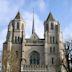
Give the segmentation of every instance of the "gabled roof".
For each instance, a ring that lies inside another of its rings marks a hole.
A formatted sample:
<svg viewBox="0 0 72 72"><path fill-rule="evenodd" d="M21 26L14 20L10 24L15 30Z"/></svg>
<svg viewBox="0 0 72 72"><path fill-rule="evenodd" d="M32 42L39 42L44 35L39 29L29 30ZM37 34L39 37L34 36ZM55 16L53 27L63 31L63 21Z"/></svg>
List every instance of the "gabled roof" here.
<svg viewBox="0 0 72 72"><path fill-rule="evenodd" d="M55 21L55 19L53 17L52 13L50 12L47 18L47 21Z"/></svg>
<svg viewBox="0 0 72 72"><path fill-rule="evenodd" d="M15 19L23 19L19 11L18 11L15 17Z"/></svg>
<svg viewBox="0 0 72 72"><path fill-rule="evenodd" d="M33 33L32 34L30 38L31 40L35 40L34 41L39 39L39 38L35 32Z"/></svg>

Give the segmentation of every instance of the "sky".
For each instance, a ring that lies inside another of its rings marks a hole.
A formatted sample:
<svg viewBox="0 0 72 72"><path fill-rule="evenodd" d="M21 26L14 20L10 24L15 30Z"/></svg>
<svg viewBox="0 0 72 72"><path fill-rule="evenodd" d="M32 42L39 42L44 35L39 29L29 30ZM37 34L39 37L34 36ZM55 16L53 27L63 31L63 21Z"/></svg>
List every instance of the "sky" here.
<svg viewBox="0 0 72 72"><path fill-rule="evenodd" d="M72 38L72 0L0 0L0 50L2 50L2 47L3 43L6 39L7 31L9 22L11 21L9 20L13 20L19 10L21 14L21 15L23 18L25 22L25 33L27 38L29 38L31 36L32 26L33 10L34 7L34 17L35 27L35 31L40 38L43 38L44 32L44 22L48 16L49 12L50 12L52 13L54 18L58 21L59 21L61 28L61 30L63 33L64 40L67 40Z"/></svg>

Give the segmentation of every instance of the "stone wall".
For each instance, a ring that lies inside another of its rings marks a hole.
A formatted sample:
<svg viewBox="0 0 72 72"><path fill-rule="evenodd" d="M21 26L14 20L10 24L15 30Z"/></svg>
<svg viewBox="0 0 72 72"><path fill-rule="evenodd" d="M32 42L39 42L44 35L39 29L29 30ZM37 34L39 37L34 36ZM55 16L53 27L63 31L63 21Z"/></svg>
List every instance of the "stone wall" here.
<svg viewBox="0 0 72 72"><path fill-rule="evenodd" d="M48 67L47 65L22 65L21 68L21 72L48 72L48 69L47 71Z"/></svg>

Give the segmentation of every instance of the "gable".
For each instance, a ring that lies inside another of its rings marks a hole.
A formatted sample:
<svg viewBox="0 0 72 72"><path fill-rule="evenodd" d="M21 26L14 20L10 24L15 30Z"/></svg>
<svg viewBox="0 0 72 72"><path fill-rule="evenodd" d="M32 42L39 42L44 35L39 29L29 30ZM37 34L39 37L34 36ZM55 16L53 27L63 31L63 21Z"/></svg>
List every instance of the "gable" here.
<svg viewBox="0 0 72 72"><path fill-rule="evenodd" d="M33 33L30 38L30 39L35 41L39 39L39 38L36 33Z"/></svg>

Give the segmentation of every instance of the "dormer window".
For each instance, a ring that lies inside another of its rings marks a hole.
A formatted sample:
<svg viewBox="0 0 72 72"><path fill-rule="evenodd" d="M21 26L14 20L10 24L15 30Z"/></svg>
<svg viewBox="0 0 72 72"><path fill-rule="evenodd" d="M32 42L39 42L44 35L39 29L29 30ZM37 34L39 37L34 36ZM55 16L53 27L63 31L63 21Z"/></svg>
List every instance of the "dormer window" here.
<svg viewBox="0 0 72 72"><path fill-rule="evenodd" d="M17 29L19 29L19 22L17 22Z"/></svg>
<svg viewBox="0 0 72 72"><path fill-rule="evenodd" d="M53 31L54 28L53 23L51 23L51 28Z"/></svg>

